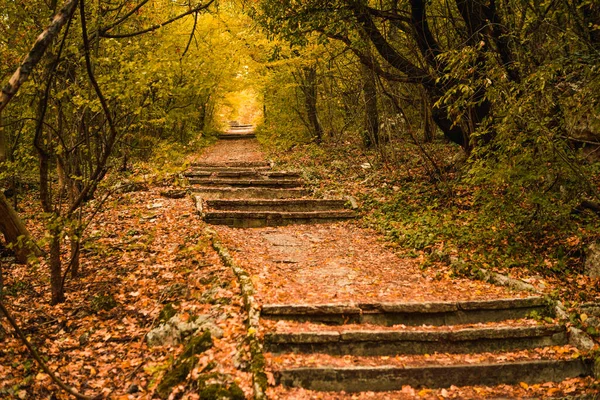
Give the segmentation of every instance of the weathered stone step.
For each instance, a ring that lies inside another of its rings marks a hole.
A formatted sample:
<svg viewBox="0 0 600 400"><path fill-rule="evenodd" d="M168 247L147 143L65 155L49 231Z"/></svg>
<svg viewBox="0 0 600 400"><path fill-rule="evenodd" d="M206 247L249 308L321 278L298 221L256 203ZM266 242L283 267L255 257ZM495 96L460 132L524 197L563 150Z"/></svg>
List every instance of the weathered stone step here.
<svg viewBox="0 0 600 400"><path fill-rule="evenodd" d="M299 179L282 179L278 178L268 179L264 178L260 179L248 179L242 178L238 179L230 178L214 178L211 177L207 178L189 178L190 184L195 184L207 187L213 186L222 187L259 187L282 188L295 188L303 186L303 181Z"/></svg>
<svg viewBox="0 0 600 400"><path fill-rule="evenodd" d="M193 187L189 189L203 199L249 199L253 198L258 199L278 199L301 198L310 195L310 192L301 188L286 188L288 189L246 187L238 188L231 187L229 188L207 187Z"/></svg>
<svg viewBox="0 0 600 400"><path fill-rule="evenodd" d="M206 200L205 204L207 210L251 211L276 211L280 212L307 211L323 211L344 210L346 201L342 200L306 199L233 199L226 200L218 199L216 200Z"/></svg>
<svg viewBox="0 0 600 400"><path fill-rule="evenodd" d="M451 325L487 322L496 322L511 319L518 319L527 317L533 312L544 315L550 311L544 297L528 297L491 300L484 300L444 302L402 303L365 303L356 305L334 304L313 305L297 304L288 305L282 304L270 304L263 305L261 314L263 318L300 321L305 321L334 324L357 323L366 323L380 325Z"/></svg>
<svg viewBox="0 0 600 400"><path fill-rule="evenodd" d="M324 223L354 218L356 213L346 210L340 211L324 211L302 212L274 212L264 211L260 212L250 211L208 211L204 213L204 218L207 223L217 225L227 225L233 227L247 228L271 226L279 226L295 224Z"/></svg>
<svg viewBox="0 0 600 400"><path fill-rule="evenodd" d="M253 139L257 136L253 133L227 133L225 134L221 134L218 136L219 140L224 140Z"/></svg>
<svg viewBox="0 0 600 400"><path fill-rule="evenodd" d="M393 356L401 354L463 353L478 352L509 351L551 346L560 346L566 344L568 339L565 328L561 326L518 326L512 327L473 328L445 331L429 331L425 330L407 331L378 331L374 330L332 331L292 333L266 333L264 341L266 350L275 353L321 353L333 355L378 356Z"/></svg>
<svg viewBox="0 0 600 400"><path fill-rule="evenodd" d="M275 371L274 375L278 383L287 386L319 391L343 391L348 392L401 390L403 386L438 388L454 386L467 386L482 385L489 386L501 384L517 384L523 382L529 384L548 382L558 382L571 378L591 375L591 361L578 358L569 360L542 360L496 363L450 365L410 366L364 366L342 367L314 367L292 368Z"/></svg>
<svg viewBox="0 0 600 400"><path fill-rule="evenodd" d="M232 170L228 169L210 170L196 168L184 174L184 176L191 178L197 178L201 177L205 178L209 177L218 178L239 178L262 179L298 179L302 177L302 173L291 171L264 171L252 169L240 169Z"/></svg>
<svg viewBox="0 0 600 400"><path fill-rule="evenodd" d="M209 168L256 168L265 167L269 168L271 167L269 163L264 161L234 161L212 162L204 162L200 161L202 162L197 162L190 164L194 167Z"/></svg>
<svg viewBox="0 0 600 400"><path fill-rule="evenodd" d="M234 172L243 173L262 172L266 172L271 170L271 166L253 167L238 167L216 166L199 167L195 166L187 173L194 174L206 174L204 176L209 176L213 173L224 172L236 173Z"/></svg>

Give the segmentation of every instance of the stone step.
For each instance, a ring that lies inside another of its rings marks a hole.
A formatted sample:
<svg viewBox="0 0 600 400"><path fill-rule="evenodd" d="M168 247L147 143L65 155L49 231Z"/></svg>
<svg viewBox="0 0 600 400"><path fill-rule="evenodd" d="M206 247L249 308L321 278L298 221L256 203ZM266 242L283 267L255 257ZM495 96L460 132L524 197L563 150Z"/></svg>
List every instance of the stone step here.
<svg viewBox="0 0 600 400"><path fill-rule="evenodd" d="M232 178L267 179L299 179L302 177L302 173L291 171L264 171L253 169L238 169L232 170L228 169L210 170L195 168L194 169L184 174L184 176L191 178L197 178L201 177L206 178L210 177L217 178Z"/></svg>
<svg viewBox="0 0 600 400"><path fill-rule="evenodd" d="M240 173L265 172L272 170L270 166L254 167L238 167L216 166L199 167L195 166L187 173L193 174L209 174L221 172ZM201 175L206 176L208 175Z"/></svg>
<svg viewBox="0 0 600 400"><path fill-rule="evenodd" d="M334 324L361 323L390 326L395 325L447 325L468 324L486 322L495 322L512 319L519 319L527 317L534 312L540 315L549 314L550 308L543 297L528 297L522 298L445 302L401 303L366 303L354 305L340 304L309 305L303 304L269 304L263 305L261 314L263 318Z"/></svg>
<svg viewBox="0 0 600 400"><path fill-rule="evenodd" d="M196 162L191 164L192 167L209 168L259 168L263 167L270 168L271 166L268 162L264 161L233 161L211 162Z"/></svg>
<svg viewBox="0 0 600 400"><path fill-rule="evenodd" d="M415 387L440 388L453 386L470 386L481 385L490 386L502 384L517 384L523 382L527 384L550 382L558 382L571 378L591 375L591 361L579 358L569 360L540 360L494 363L445 365L407 366L396 366L306 367L282 369L274 372L275 379L281 385L319 391L342 391L349 392L401 390L404 385Z"/></svg>
<svg viewBox="0 0 600 400"><path fill-rule="evenodd" d="M233 211L275 211L282 212L305 211L323 211L344 210L346 202L342 200L306 199L233 199L225 200L221 199L215 200L205 200L206 211L226 210Z"/></svg>
<svg viewBox="0 0 600 400"><path fill-rule="evenodd" d="M260 212L250 211L208 211L204 213L204 219L207 223L215 225L227 225L233 227L244 228L248 228L272 226L281 226L295 224L324 223L354 218L356 214L352 211L346 210L340 211L324 211L302 212L282 212L264 211Z"/></svg>
<svg viewBox="0 0 600 400"><path fill-rule="evenodd" d="M303 181L299 179L282 179L278 178L268 179L264 178L260 179L248 179L242 178L238 179L232 178L215 178L209 177L207 178L189 178L190 184L200 185L206 187L258 187L283 188L297 188L303 186Z"/></svg>
<svg viewBox="0 0 600 400"><path fill-rule="evenodd" d="M510 351L551 346L563 346L568 340L564 326L552 325L550 326L528 326L472 328L440 331L424 330L397 330L393 331L363 330L286 333L266 333L264 340L266 350L273 353L321 353L333 355L376 356L392 356L404 354L461 353L503 351Z"/></svg>
<svg viewBox="0 0 600 400"><path fill-rule="evenodd" d="M235 188L231 187L227 188L211 187L192 187L191 191L204 200L213 199L280 199L301 198L309 196L310 192L301 188L291 188L283 189L258 187L247 187Z"/></svg>
<svg viewBox="0 0 600 400"><path fill-rule="evenodd" d="M219 140L236 140L255 139L256 137L257 136L253 133L226 133L224 134L220 134L218 137Z"/></svg>

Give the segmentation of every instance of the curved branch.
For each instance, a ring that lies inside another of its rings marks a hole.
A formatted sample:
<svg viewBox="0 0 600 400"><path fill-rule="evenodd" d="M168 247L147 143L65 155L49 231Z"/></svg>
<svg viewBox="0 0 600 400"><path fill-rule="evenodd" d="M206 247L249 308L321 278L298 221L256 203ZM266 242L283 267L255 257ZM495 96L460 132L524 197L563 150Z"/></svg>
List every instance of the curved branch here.
<svg viewBox="0 0 600 400"><path fill-rule="evenodd" d="M377 27L367 10L358 8L360 7L358 5L354 10L355 16L358 22L361 24L367 35L379 53L390 65L414 79L426 80L430 78L428 73L415 65L397 51L393 47L386 39Z"/></svg>
<svg viewBox="0 0 600 400"><path fill-rule="evenodd" d="M172 23L186 16L203 10L208 8L215 0L210 0L208 3L199 5L162 23L160 24L156 24L148 28L138 31L129 33L121 34L110 34L103 31L100 32L99 36L106 38L128 38L141 35L150 32L154 31L162 27Z"/></svg>
<svg viewBox="0 0 600 400"><path fill-rule="evenodd" d="M131 11L127 13L116 21L109 25L105 27L99 29L99 32L101 32L101 34L105 33L119 25L125 21L132 15L135 13L149 1L150 0L142 0L139 4L134 7Z"/></svg>
<svg viewBox="0 0 600 400"><path fill-rule="evenodd" d="M348 49L354 53L361 63L369 68L379 76L389 81L392 81L406 83L421 83L423 80L419 78L415 78L408 76L402 76L383 70L377 62L352 45L352 43L350 39L342 35L336 34L326 34L330 39L334 39L340 41L346 45Z"/></svg>
<svg viewBox="0 0 600 400"><path fill-rule="evenodd" d="M22 342L24 343L30 353L43 370L61 389L80 400L93 400L101 398L101 395L92 396L88 396L78 393L72 388L68 386L50 370L41 358L33 346L29 342L19 327L16 321L0 299L0 315L4 314Z"/></svg>

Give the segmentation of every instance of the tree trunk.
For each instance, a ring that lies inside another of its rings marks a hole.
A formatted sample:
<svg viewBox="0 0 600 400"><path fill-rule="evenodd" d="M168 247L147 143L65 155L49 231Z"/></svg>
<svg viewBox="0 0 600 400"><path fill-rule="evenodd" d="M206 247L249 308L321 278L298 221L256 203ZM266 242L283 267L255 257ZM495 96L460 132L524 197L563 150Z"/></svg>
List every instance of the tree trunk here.
<svg viewBox="0 0 600 400"><path fill-rule="evenodd" d="M78 236L71 238L71 250L70 269L70 273L72 278L78 278L80 274L80 250L81 240Z"/></svg>
<svg viewBox="0 0 600 400"><path fill-rule="evenodd" d="M321 143L323 136L323 129L318 116L317 101L318 90L317 89L317 74L316 65L312 65L303 68L303 80L302 84L303 86L302 90L305 98L305 106L310 127L312 132L311 132L317 143Z"/></svg>
<svg viewBox="0 0 600 400"><path fill-rule="evenodd" d="M13 209L6 198L3 193L0 192L0 230L5 238L7 243L12 244L18 260L21 263L26 263L29 255L38 255L40 251L26 244L31 237L25 226L17 214ZM18 246L19 238L21 238L21 243L25 243L25 246Z"/></svg>
<svg viewBox="0 0 600 400"><path fill-rule="evenodd" d="M422 102L422 109L423 131L424 143L431 143L434 137L436 129L435 123L432 118L432 114L431 111L432 107L428 96L425 90L422 90L422 96L421 94Z"/></svg>
<svg viewBox="0 0 600 400"><path fill-rule="evenodd" d="M61 253L60 246L60 228L51 228L50 255L49 260L51 289L51 305L55 305L64 302L65 298L64 295L64 291L62 283L62 267L60 253Z"/></svg>
<svg viewBox="0 0 600 400"><path fill-rule="evenodd" d="M379 136L379 125L378 98L375 74L372 69L361 62L361 73L363 80L363 85L362 89L363 93L365 108L365 114L363 140L364 147L370 148L374 145L376 146L380 143ZM363 33L363 38L369 47L368 37ZM372 59L372 55L370 49L367 49L367 56Z"/></svg>
<svg viewBox="0 0 600 400"><path fill-rule="evenodd" d="M2 121L1 112L0 115L0 163L1 163L7 160L8 154L7 142L6 133L4 128L2 125Z"/></svg>

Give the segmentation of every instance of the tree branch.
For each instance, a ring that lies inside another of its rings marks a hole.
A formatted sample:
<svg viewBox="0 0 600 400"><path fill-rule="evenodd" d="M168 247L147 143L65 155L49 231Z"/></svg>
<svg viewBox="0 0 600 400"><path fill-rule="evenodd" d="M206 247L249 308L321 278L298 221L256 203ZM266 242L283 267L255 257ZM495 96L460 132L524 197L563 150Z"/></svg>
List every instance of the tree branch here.
<svg viewBox="0 0 600 400"><path fill-rule="evenodd" d="M127 13L116 21L109 25L105 27L99 29L99 30L101 34L105 33L119 25L125 21L132 15L137 12L140 8L146 4L149 0L142 0L139 4L134 7L131 11Z"/></svg>
<svg viewBox="0 0 600 400"><path fill-rule="evenodd" d="M138 31L129 33L121 34L111 34L107 33L103 30L100 31L99 36L106 38L127 38L141 35L158 29L164 26L172 23L186 16L203 10L208 8L215 0L210 0L208 3L199 5L162 23L160 24L156 24L148 28Z"/></svg>
<svg viewBox="0 0 600 400"><path fill-rule="evenodd" d="M348 38L342 35L336 34L326 34L329 38L341 41L346 45L348 49L354 53L361 63L369 68L379 76L389 81L408 83L420 83L424 80L420 78L415 78L408 76L402 76L383 70L380 65L371 58L352 45L352 41Z"/></svg>
<svg viewBox="0 0 600 400"><path fill-rule="evenodd" d="M101 398L101 395L92 396L88 396L78 393L72 388L68 386L50 370L41 358L33 346L29 342L19 327L16 321L0 299L0 316L4 314L22 342L24 343L30 353L45 373L49 375L50 377L61 389L80 400L93 400Z"/></svg>
<svg viewBox="0 0 600 400"><path fill-rule="evenodd" d="M369 14L368 10L361 9L357 5L354 10L355 16L358 22L361 24L367 35L379 53L390 65L414 79L426 80L430 78L428 73L415 65L397 51L392 46L381 33L377 27Z"/></svg>
<svg viewBox="0 0 600 400"><path fill-rule="evenodd" d="M4 86L0 94L0 113L14 97L24 82L26 82L34 68L38 63L51 43L58 34L64 25L69 21L75 10L79 0L68 0L59 12L54 17L51 23L38 37L32 48L17 70L14 72L7 85Z"/></svg>

